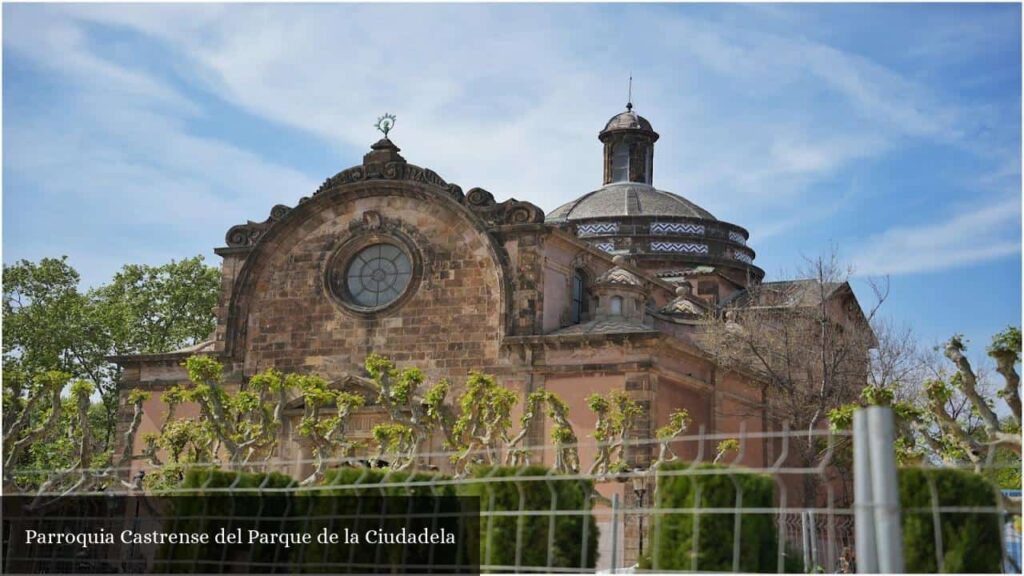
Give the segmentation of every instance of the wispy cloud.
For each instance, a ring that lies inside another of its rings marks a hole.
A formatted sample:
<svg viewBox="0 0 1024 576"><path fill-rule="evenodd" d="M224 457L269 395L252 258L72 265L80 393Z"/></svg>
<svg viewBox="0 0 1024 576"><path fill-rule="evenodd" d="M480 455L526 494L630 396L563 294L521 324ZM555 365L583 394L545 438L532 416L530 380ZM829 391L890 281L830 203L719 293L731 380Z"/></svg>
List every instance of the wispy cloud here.
<svg viewBox="0 0 1024 576"><path fill-rule="evenodd" d="M5 158L6 168L40 195L87 206L48 226L65 231L84 213L90 217L88 250L124 259L120 241L103 244L103 230L144 227L165 240L152 248L155 256L172 244L193 253L217 243L228 226L246 218L263 218L271 205L308 195L328 173L308 174L239 137L208 107L205 96L268 124L288 128L337 153L339 170L356 161L374 135L369 124L382 111L400 113L395 138L410 161L431 167L450 180L531 201L549 210L600 185L600 146L595 137L604 120L624 105L624 77L634 71L638 109L660 129L655 184L686 196L720 216L750 228L755 239L778 238L855 206L846 186L832 186L833 181L869 160L886 157L910 142L955 147L981 158L1007 158L1007 143L1019 145L1019 130L1004 128L1003 109L945 93L911 75L799 29L809 25L789 9L771 9L774 26L761 28L758 9L737 11L738 18L711 18L683 7L494 6L28 5L6 10L4 47L70 85L67 107L7 120ZM924 245L928 229L956 229L965 215L947 216L923 213L919 224L875 230L862 247L853 246L863 269L924 270L1005 254L1014 238L1004 222L985 244L972 235L951 235L940 249ZM131 54L132 46L169 52L174 63L171 73ZM935 59L956 48L949 33L940 33L914 57ZM103 38L125 33L128 56L118 58L101 48ZM901 266L887 256L893 246L937 256L905 258ZM26 215L43 219L46 208L25 199ZM979 32L968 25L951 36L968 40ZM1010 203L998 209L1019 215L1020 205ZM950 190L944 203L952 203L959 192ZM68 241L55 233L49 246ZM30 193L8 188L7 196Z"/></svg>
<svg viewBox="0 0 1024 576"><path fill-rule="evenodd" d="M937 271L986 262L1022 252L1020 223L1021 201L1017 196L994 204L980 206L969 212L954 214L942 221L909 226L895 227L870 237L853 255L853 265L858 275L894 275Z"/></svg>
<svg viewBox="0 0 1024 576"><path fill-rule="evenodd" d="M637 75L640 110L666 130L659 148L658 184L691 197L716 212L731 211L752 226L777 223L778 214L806 208L820 212L810 186L859 160L884 153L902 136L956 139L962 121L959 109L939 103L924 87L877 63L807 38L758 31L753 27L643 9L612 15L584 7L407 7L317 6L298 11L294 7L264 6L204 11L194 20L190 6L156 11L123 8L77 11L86 18L125 25L168 43L197 66L197 76L221 97L259 116L307 131L341 147L364 147L371 138L366 122L380 109L402 112L396 137L412 159L463 183L493 188L498 195L528 198L549 210L599 185L599 147L593 136L602 121L622 105L621 78L632 67ZM651 31L629 41L636 45L618 50L587 38L615 37L615 29ZM671 72L648 55L671 55ZM834 95L825 102L820 95L823 86ZM567 20L575 22L572 36L565 33Z"/></svg>

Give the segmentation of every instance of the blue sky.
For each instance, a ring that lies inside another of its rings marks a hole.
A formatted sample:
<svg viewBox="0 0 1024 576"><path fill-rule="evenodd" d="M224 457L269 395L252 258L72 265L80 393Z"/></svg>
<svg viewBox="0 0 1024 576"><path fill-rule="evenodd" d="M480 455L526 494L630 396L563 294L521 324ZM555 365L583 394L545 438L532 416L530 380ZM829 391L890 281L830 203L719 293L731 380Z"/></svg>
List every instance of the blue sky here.
<svg viewBox="0 0 1024 576"><path fill-rule="evenodd" d="M601 184L599 128L625 105L626 78L633 73L635 107L659 130L654 184L692 199L720 218L749 228L758 264L778 280L833 244L856 271L855 289L866 306L872 297L863 279L888 274L892 286L883 312L930 344L962 331L979 351L992 333L1021 318L1021 17L1019 5L294 5L4 5L3 9L3 261L67 254L88 285L105 282L123 263L160 263L200 253L216 264L212 251L232 224L265 219L274 203L293 204L329 176L357 162L377 135L371 125L385 111L399 115L393 137L409 161L433 169L451 182L533 202L547 211Z"/></svg>

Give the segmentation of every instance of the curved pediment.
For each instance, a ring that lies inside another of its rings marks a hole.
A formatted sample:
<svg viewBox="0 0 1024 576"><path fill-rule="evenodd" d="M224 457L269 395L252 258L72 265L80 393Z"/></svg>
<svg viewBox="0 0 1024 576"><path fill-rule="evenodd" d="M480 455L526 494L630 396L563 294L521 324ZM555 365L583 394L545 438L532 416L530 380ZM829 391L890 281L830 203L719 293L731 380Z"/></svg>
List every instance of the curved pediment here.
<svg viewBox="0 0 1024 576"><path fill-rule="evenodd" d="M410 182L435 188L441 195L446 196L465 207L482 220L485 226L492 227L513 224L534 224L543 223L545 218L544 212L532 203L511 199L498 203L491 193L481 188L473 188L466 195L458 185L447 182L434 171L408 163L398 154L399 148L386 138L374 144L370 153L366 154L362 164L344 170L329 178L314 192L313 196L323 195L347 186L371 181ZM252 221L234 226L228 230L225 240L229 248L243 248L255 246L270 228L287 216L294 208L280 204L273 207L267 219L261 222ZM311 197L302 197L297 204L308 202Z"/></svg>

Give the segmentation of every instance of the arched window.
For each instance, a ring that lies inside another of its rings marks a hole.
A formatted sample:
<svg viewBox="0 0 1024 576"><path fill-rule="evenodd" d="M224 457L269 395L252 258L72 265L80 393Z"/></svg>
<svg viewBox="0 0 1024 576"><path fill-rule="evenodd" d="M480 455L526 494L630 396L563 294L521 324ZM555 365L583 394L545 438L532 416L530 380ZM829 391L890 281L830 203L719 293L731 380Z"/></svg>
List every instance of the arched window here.
<svg viewBox="0 0 1024 576"><path fill-rule="evenodd" d="M585 291L586 287L586 276L584 272L580 270L576 270L573 275L572 284L571 317L571 323L576 324L582 322L587 312L587 300Z"/></svg>
<svg viewBox="0 0 1024 576"><path fill-rule="evenodd" d="M622 315L623 302L623 298L620 296L614 296L611 300L610 313L615 316Z"/></svg>
<svg viewBox="0 0 1024 576"><path fill-rule="evenodd" d="M629 180L629 160L630 154L629 145L624 143L619 143L614 145L612 153L612 182L623 182Z"/></svg>

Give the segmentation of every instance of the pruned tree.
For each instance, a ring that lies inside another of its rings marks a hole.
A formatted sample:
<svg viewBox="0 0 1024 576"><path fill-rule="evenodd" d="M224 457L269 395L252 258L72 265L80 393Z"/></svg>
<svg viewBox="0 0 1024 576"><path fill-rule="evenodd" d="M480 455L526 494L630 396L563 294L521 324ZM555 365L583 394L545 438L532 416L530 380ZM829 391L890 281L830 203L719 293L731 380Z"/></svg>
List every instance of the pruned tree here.
<svg viewBox="0 0 1024 576"><path fill-rule="evenodd" d="M787 423L792 428L806 432L805 437L791 437L792 454L802 466L811 467L819 464L831 448L818 432L826 428L828 414L833 409L856 400L869 379L869 352L877 343L870 326L888 294L887 283L870 283L876 301L866 312L862 311L848 283L851 271L840 266L835 252L828 255L808 260L799 280L753 285L740 297L727 303L707 322L701 343L711 356L725 371L732 370L745 374L763 387L769 418L776 425ZM804 501L811 501L816 497L818 480L812 475L804 475Z"/></svg>
<svg viewBox="0 0 1024 576"><path fill-rule="evenodd" d="M327 381L318 376L289 374L286 379L290 380L289 387L298 389L302 392L305 404L303 416L299 423L298 432L309 440L313 446L313 454L315 461L315 470L300 484L307 485L322 479L328 461L340 452L342 456L350 457L354 443L346 436L349 419L353 411L364 405L365 401L363 396L339 390L330 390ZM330 416L324 416L323 411L333 407L334 413Z"/></svg>
<svg viewBox="0 0 1024 576"><path fill-rule="evenodd" d="M416 456L419 447L413 429L401 422L389 422L376 424L372 429L371 433L378 447L376 458L376 465L380 467L386 467L396 470L408 469L416 464Z"/></svg>
<svg viewBox="0 0 1024 576"><path fill-rule="evenodd" d="M725 456L729 454L738 452L740 448L740 444L739 439L731 438L723 440L717 444L715 449L716 455L712 462L716 464L722 461Z"/></svg>
<svg viewBox="0 0 1024 576"><path fill-rule="evenodd" d="M546 390L539 390L528 394L520 422L520 432L506 442L506 464L515 466L528 465L532 461L529 449L520 448L519 445L528 435L538 418L547 417L552 422L551 439L554 443L555 468L561 472L574 473L579 471L578 440L568 418L568 406L556 393Z"/></svg>
<svg viewBox="0 0 1024 576"><path fill-rule="evenodd" d="M436 431L441 431L450 442L452 435L453 418L445 402L451 387L447 380L442 380L430 386L422 396L418 393L425 380L424 374L417 368L398 369L392 361L378 354L370 354L365 361L365 367L372 381L378 390L378 401L387 411L394 425L399 427L388 425L373 433L380 449L379 459L389 452L393 457L392 469L409 469L417 466L420 447Z"/></svg>
<svg viewBox="0 0 1024 576"><path fill-rule="evenodd" d="M655 475L658 469L666 463L677 460L678 456L672 447L673 442L686 433L690 424L690 418L687 409L676 409L670 415L667 423L655 430L655 437L658 442L659 449L658 456L650 466L649 474ZM661 482L654 481L653 501L658 502Z"/></svg>
<svg viewBox="0 0 1024 576"><path fill-rule="evenodd" d="M126 447L118 458L111 462L109 453L98 449L94 431L94 425L90 413L93 406L91 397L96 390L94 384L85 380L75 380L69 387L70 399L75 409L73 422L76 436L74 460L68 467L54 471L39 487L36 497L36 504L44 497L54 496L59 497L73 493L105 488L112 483L120 483L122 487L134 490L141 487L135 483L121 480L120 473L139 457L133 453L135 438L142 421L143 403L151 397L148 392L133 389L128 396L128 404L132 407L133 413L124 437Z"/></svg>
<svg viewBox="0 0 1024 576"><path fill-rule="evenodd" d="M690 419L687 409L677 409L670 414L668 423L659 428L655 432L655 438L658 440L659 450L658 456L652 464L650 469L655 470L663 464L679 459L672 447L672 443L689 429Z"/></svg>
<svg viewBox="0 0 1024 576"><path fill-rule="evenodd" d="M190 382L172 387L169 397L173 403L179 399L195 402L199 407L202 418L216 439L216 445L212 452L215 456L222 448L227 454L227 462L230 468L239 469L261 456L265 462L272 457L277 444L287 398L289 383L280 372L270 369L252 376L244 389L230 394L224 388L222 365L211 357L198 355L186 359L185 366Z"/></svg>
<svg viewBox="0 0 1024 576"><path fill-rule="evenodd" d="M853 410L862 405L881 405L893 407L897 431L895 449L898 460L905 464L937 459L949 465L967 465L979 472L991 472L992 465L1007 465L1011 472L1008 484L1019 487L1021 446L1020 425L1020 381L1016 366L1020 362L1021 344L1019 328L1010 327L994 336L986 352L996 363L996 371L1004 378L1003 387L993 394L966 354L967 348L963 337L958 335L951 338L941 347L942 356L956 369L950 374L942 367L935 368L933 375L920 381L897 382L865 388L859 402L836 408L829 416L832 427L839 429L851 427ZM999 415L997 399L1002 399L1005 404L1004 417ZM920 394L913 394L920 387Z"/></svg>
<svg viewBox="0 0 1024 576"><path fill-rule="evenodd" d="M498 384L493 376L474 371L470 373L463 391L458 400L458 415L452 428L450 443L457 452L453 457L456 473L461 474L466 471L466 467L475 460L485 459L490 464L499 464L501 450L510 443L511 410L518 401L517 395L512 391Z"/></svg>
<svg viewBox="0 0 1024 576"><path fill-rule="evenodd" d="M925 411L935 429L921 431L920 437L930 438L933 432L938 435L929 442L946 462L967 462L978 471L993 463L999 450L1005 449L1014 453L1019 464L1021 452L1021 419L1020 378L1015 366L1020 362L1021 336L1019 328L1010 327L994 336L987 353L996 363L996 370L1003 377L1004 385L995 395L985 393L976 370L966 355L966 345L962 336L956 335L945 343L942 354L955 366L955 372L947 378L937 377L925 382ZM969 426L965 418L952 409L958 394L967 400L971 415L980 420L980 426ZM1005 402L1007 415L1001 418L996 411L996 398Z"/></svg>
<svg viewBox="0 0 1024 576"><path fill-rule="evenodd" d="M592 394L586 398L587 406L597 417L594 429L593 437L597 443L597 454L588 473L604 476L610 472L620 472L628 469L627 447L629 435L633 432L637 419L644 413L639 404L631 399L625 391L615 390L606 395Z"/></svg>
<svg viewBox="0 0 1024 576"><path fill-rule="evenodd" d="M4 266L3 301L3 388L18 387L16 373L29 374L29 379L49 371L66 372L72 378L91 381L98 390L91 412L104 417L95 426L95 450L109 452L115 443L114 435L122 393L119 368L107 359L108 355L169 352L209 337L216 323L213 312L220 286L219 269L205 265L201 256L159 266L127 265L109 283L87 291L79 290L80 276L65 258L44 258L36 262L23 260ZM53 452L62 451L64 446L53 446ZM45 447L38 445L33 450L40 453Z"/></svg>
<svg viewBox="0 0 1024 576"><path fill-rule="evenodd" d="M574 474L580 471L580 461L578 451L578 440L568 418L568 406L562 399L552 392L546 392L545 398L548 409L547 414L552 422L552 429L551 436L555 443L555 457L554 468L560 472Z"/></svg>
<svg viewBox="0 0 1024 576"><path fill-rule="evenodd" d="M52 436L58 432L62 411L62 392L72 377L69 373L57 371L48 371L31 378L21 371L16 370L12 373L6 373L3 402L5 416L3 436L4 456L4 490L14 489L17 464L27 448Z"/></svg>

